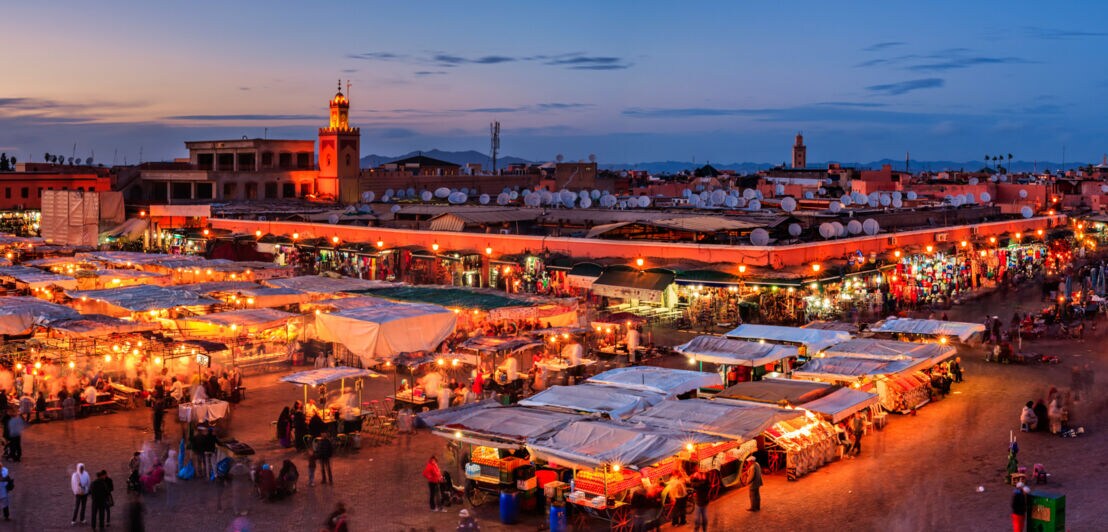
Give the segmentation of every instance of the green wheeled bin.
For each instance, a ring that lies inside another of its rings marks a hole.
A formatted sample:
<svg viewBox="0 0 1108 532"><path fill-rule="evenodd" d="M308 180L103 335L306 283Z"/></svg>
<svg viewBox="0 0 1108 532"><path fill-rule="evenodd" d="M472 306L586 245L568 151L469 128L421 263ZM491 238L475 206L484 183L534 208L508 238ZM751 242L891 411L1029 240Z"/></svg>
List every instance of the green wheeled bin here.
<svg viewBox="0 0 1108 532"><path fill-rule="evenodd" d="M1065 495L1046 492L1034 491L1031 495L1031 502L1030 517L1027 528L1031 532L1061 532L1065 530Z"/></svg>

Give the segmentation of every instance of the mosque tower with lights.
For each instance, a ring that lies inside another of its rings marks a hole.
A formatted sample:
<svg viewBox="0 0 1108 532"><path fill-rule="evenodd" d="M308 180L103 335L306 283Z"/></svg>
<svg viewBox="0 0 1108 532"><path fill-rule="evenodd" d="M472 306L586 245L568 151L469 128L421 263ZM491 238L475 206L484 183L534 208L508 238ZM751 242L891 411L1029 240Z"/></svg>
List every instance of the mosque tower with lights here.
<svg viewBox="0 0 1108 532"><path fill-rule="evenodd" d="M317 195L331 197L343 204L354 204L360 199L359 183L360 161L360 129L349 127L349 100L343 93L340 79L338 91L329 103L330 112L329 127L319 128L319 174L316 187Z"/></svg>

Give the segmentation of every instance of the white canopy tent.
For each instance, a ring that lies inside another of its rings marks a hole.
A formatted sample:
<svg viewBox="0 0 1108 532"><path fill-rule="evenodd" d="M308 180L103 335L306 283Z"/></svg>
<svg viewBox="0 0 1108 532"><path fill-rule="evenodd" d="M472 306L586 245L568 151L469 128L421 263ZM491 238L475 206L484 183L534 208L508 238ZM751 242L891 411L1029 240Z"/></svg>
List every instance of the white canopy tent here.
<svg viewBox="0 0 1108 532"><path fill-rule="evenodd" d="M756 341L764 340L770 342L806 346L806 355L811 356L831 346L851 339L851 335L844 331L829 330L757 324L743 324L724 335L733 338Z"/></svg>
<svg viewBox="0 0 1108 532"><path fill-rule="evenodd" d="M775 344L733 339L724 337L703 335L699 336L684 344L674 347L675 351L688 357L693 361L698 362L755 367L774 363L782 359L798 356L799 352L797 346Z"/></svg>
<svg viewBox="0 0 1108 532"><path fill-rule="evenodd" d="M821 415L832 423L838 423L859 411L878 403L880 399L878 394L849 388L841 388L829 394L804 404L803 408Z"/></svg>
<svg viewBox="0 0 1108 532"><path fill-rule="evenodd" d="M940 363L955 356L957 349L951 345L939 343L922 343L866 338L856 338L828 348L823 354L828 357L845 356L859 358L868 358L884 360L912 359L917 360L926 360L932 365Z"/></svg>
<svg viewBox="0 0 1108 532"><path fill-rule="evenodd" d="M911 359L883 360L877 359L836 356L835 357L817 358L810 360L801 367L793 371L796 378L803 378L825 380L831 379L838 380L859 380L869 377L877 377L921 369L925 367L928 362Z"/></svg>
<svg viewBox="0 0 1108 532"><path fill-rule="evenodd" d="M170 309L180 307L202 306L204 307L219 304L217 300L200 296L190 291L151 285L136 285L127 287L98 290L74 291L67 291L67 295L73 299L92 300L106 305L108 309L114 310L116 314L142 312Z"/></svg>
<svg viewBox="0 0 1108 532"><path fill-rule="evenodd" d="M531 441L527 446L532 456L550 462L579 469L596 468L607 465L615 465L632 470L638 470L680 453L688 443L717 442L723 439L698 433L679 434L659 428L642 425L630 425L604 420L574 421L551 435Z"/></svg>
<svg viewBox="0 0 1108 532"><path fill-rule="evenodd" d="M178 319L178 326L183 329L199 326L209 326L221 329L232 330L239 328L257 331L285 325L289 320L300 318L300 315L267 308L260 308L256 309L245 309L194 316Z"/></svg>
<svg viewBox="0 0 1108 532"><path fill-rule="evenodd" d="M366 369L343 366L329 368L320 368L298 372L281 377L281 381L303 386L304 392L304 403L308 402L308 388L327 384L336 381L341 381L340 390L344 389L346 379L356 379L385 377L380 373Z"/></svg>
<svg viewBox="0 0 1108 532"><path fill-rule="evenodd" d="M38 289L54 286L58 286L64 289L77 289L78 281L74 277L47 272L34 268L23 266L6 266L0 268L0 280L13 283L19 288Z"/></svg>
<svg viewBox="0 0 1108 532"><path fill-rule="evenodd" d="M644 410L664 400L666 396L658 392L615 387L586 382L576 386L553 386L518 403L524 406L558 409L564 411L603 415L616 419L624 419Z"/></svg>
<svg viewBox="0 0 1108 532"><path fill-rule="evenodd" d="M698 432L734 440L743 441L754 438L777 422L804 416L804 411L760 404L714 401L699 399L677 401L665 401L641 413L631 417L628 421L662 427L670 430L684 432Z"/></svg>
<svg viewBox="0 0 1108 532"><path fill-rule="evenodd" d="M720 382L719 376L713 373L683 370L649 366L632 366L611 369L589 378L586 382L636 390L660 393L670 397L697 390L702 387L718 386Z"/></svg>
<svg viewBox="0 0 1108 532"><path fill-rule="evenodd" d="M284 288L289 288L305 292L321 294L334 294L340 292L348 292L396 286L396 283L358 279L347 277L335 277L319 275L317 276L304 276L265 280L264 284L271 287Z"/></svg>
<svg viewBox="0 0 1108 532"><path fill-rule="evenodd" d="M416 351L432 351L453 332L457 321L457 314L440 306L424 304L392 304L358 308L332 313L320 313L315 316L316 334L320 340L340 343L361 359L363 364L369 365L376 361L390 359L400 353Z"/></svg>
<svg viewBox="0 0 1108 532"><path fill-rule="evenodd" d="M547 435L574 421L583 420L582 416L560 412L515 406L506 407L490 401L473 408L453 408L437 413L433 433L439 436L476 445L513 449L522 448L530 440Z"/></svg>
<svg viewBox="0 0 1108 532"><path fill-rule="evenodd" d="M81 317L77 311L68 307L52 303L33 297L0 297L0 334L15 335L24 334L30 331L33 325L48 325L54 321L77 319Z"/></svg>
<svg viewBox="0 0 1108 532"><path fill-rule="evenodd" d="M890 317L873 325L868 330L877 334L900 334L936 338L946 337L955 338L964 343L969 342L974 336L985 332L985 325L976 323L943 321L939 320Z"/></svg>

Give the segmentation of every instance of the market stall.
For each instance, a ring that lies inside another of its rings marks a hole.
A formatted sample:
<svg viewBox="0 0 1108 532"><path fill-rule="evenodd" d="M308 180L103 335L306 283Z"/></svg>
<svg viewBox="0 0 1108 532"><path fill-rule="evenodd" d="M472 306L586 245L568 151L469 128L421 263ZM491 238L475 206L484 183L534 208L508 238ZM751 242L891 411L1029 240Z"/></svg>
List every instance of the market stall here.
<svg viewBox="0 0 1108 532"><path fill-rule="evenodd" d="M331 433L337 435L357 430L361 427L364 416L376 414L373 412L362 412L362 393L364 386L364 379L385 377L380 373L366 369L341 366L332 368L321 368L303 371L283 376L278 380L303 387L305 405L309 404L309 387L316 391L321 417ZM337 381L340 385L336 391L328 391L328 385ZM347 381L351 381L353 388L347 388Z"/></svg>
<svg viewBox="0 0 1108 532"><path fill-rule="evenodd" d="M175 320L182 337L217 339L228 345L231 357L228 363L240 368L265 366L290 361L293 357L296 339L300 334L303 316L268 308L252 308L192 316Z"/></svg>
<svg viewBox="0 0 1108 532"><path fill-rule="evenodd" d="M850 339L851 335L844 331L817 329L756 324L743 324L725 334L726 337L754 341L759 341L804 347L799 352L799 356L813 356L827 348Z"/></svg>
<svg viewBox="0 0 1108 532"><path fill-rule="evenodd" d="M0 335L20 335L30 333L34 324L42 325L61 320L78 319L81 315L75 310L65 306L52 303L34 297L20 296L12 296L8 297L0 297Z"/></svg>
<svg viewBox="0 0 1108 532"><path fill-rule="evenodd" d="M329 313L315 314L315 333L319 339L342 345L361 360L364 365L372 365L375 361L386 360L400 353L420 351L434 351L454 330L457 319L456 313L435 305L417 304L394 304L358 308Z"/></svg>
<svg viewBox="0 0 1108 532"><path fill-rule="evenodd" d="M934 366L948 360L956 355L957 349L951 344L939 342L928 343L906 342L868 338L856 338L828 348L821 354L827 357L837 357L841 356L885 360L900 360L909 359L924 363L924 367Z"/></svg>
<svg viewBox="0 0 1108 532"><path fill-rule="evenodd" d="M794 374L796 378L836 383L866 390L876 390L881 398L881 404L889 411L902 413L921 407L930 400L930 379L919 370L927 368L930 362L926 359L920 360L909 358L889 360L840 356L812 359Z"/></svg>
<svg viewBox="0 0 1108 532"><path fill-rule="evenodd" d="M662 401L667 397L663 394L655 391L640 390L590 383L585 383L574 386L554 386L519 402L520 405L558 410L567 412L591 414L616 419L625 419Z"/></svg>
<svg viewBox="0 0 1108 532"><path fill-rule="evenodd" d="M870 326L868 330L876 335L901 338L909 340L954 341L968 344L980 340L985 331L985 325L977 323L957 322L939 320L890 317Z"/></svg>
<svg viewBox="0 0 1108 532"><path fill-rule="evenodd" d="M782 406L799 406L823 396L834 390L833 386L827 383L777 378L767 378L760 381L738 383L725 389L715 396L718 399L723 399L774 404Z"/></svg>
<svg viewBox="0 0 1108 532"><path fill-rule="evenodd" d="M851 388L840 388L830 393L817 399L808 402L803 405L804 409L818 414L831 423L836 424L846 420L851 416L878 404L880 399L878 394Z"/></svg>
<svg viewBox="0 0 1108 532"><path fill-rule="evenodd" d="M73 305L83 312L105 314L118 317L127 317L149 319L155 319L161 317L170 317L182 308L197 313L207 310L218 304L218 300L200 296L188 290L150 285L138 285L128 287L86 291L70 290L65 294L73 300Z"/></svg>
<svg viewBox="0 0 1108 532"><path fill-rule="evenodd" d="M16 289L36 291L44 290L54 286L64 289L76 289L78 285L78 280L71 276L52 273L35 268L17 265L0 267L0 282L13 285Z"/></svg>
<svg viewBox="0 0 1108 532"><path fill-rule="evenodd" d="M718 375L711 373L666 368L651 366L631 366L612 369L589 378L586 382L596 384L640 391L644 391L662 394L668 398L684 395L694 392L701 388L713 386L719 383Z"/></svg>
<svg viewBox="0 0 1108 532"><path fill-rule="evenodd" d="M516 395L520 393L527 373L530 369L534 357L528 354L544 347L542 343L526 336L505 337L491 336L476 336L462 342L458 347L458 351L473 353L478 371L492 378L487 380L492 388L501 392Z"/></svg>
<svg viewBox="0 0 1108 532"><path fill-rule="evenodd" d="M761 379L767 372L778 370L783 373L786 365L791 368L799 355L799 347L792 345L785 345L734 339L725 337L704 335L699 336L684 344L674 347L675 351L688 357L690 365L699 364L702 371L705 363L716 364L725 388L736 383Z"/></svg>
<svg viewBox="0 0 1108 532"><path fill-rule="evenodd" d="M788 420L778 421L764 432L768 459L766 468L770 473L784 469L787 480L795 480L838 458L838 450L841 444L835 426L809 411L802 410L803 414Z"/></svg>

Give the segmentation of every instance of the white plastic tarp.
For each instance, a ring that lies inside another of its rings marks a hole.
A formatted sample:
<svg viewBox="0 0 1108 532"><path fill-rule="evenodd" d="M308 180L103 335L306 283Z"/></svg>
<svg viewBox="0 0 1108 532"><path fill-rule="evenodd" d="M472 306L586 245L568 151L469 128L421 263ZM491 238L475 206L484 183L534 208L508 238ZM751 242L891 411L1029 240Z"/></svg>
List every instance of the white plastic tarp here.
<svg viewBox="0 0 1108 532"><path fill-rule="evenodd" d="M293 384L300 385L315 386L345 379L382 377L383 375L377 372L366 369L343 366L331 368L321 368L303 371L283 376L279 380Z"/></svg>
<svg viewBox="0 0 1108 532"><path fill-rule="evenodd" d="M229 329L233 325L247 329L262 330L285 325L289 320L300 317L299 315L268 308L256 308L254 309L245 309L194 316L184 318L178 321L187 327L191 323L197 323Z"/></svg>
<svg viewBox="0 0 1108 532"><path fill-rule="evenodd" d="M838 356L812 359L794 371L794 375L801 378L816 378L839 377L853 379L858 379L868 376L876 376L896 374L904 371L917 369L926 365L926 361L920 361L913 359L883 360L867 358L843 357Z"/></svg>
<svg viewBox="0 0 1108 532"><path fill-rule="evenodd" d="M611 369L589 378L587 382L630 389L650 391L672 396L678 395L704 387L717 386L721 384L719 375L712 373L647 366L632 366Z"/></svg>
<svg viewBox="0 0 1108 532"><path fill-rule="evenodd" d="M607 464L635 470L650 466L679 453L691 442L718 442L722 439L697 433L679 434L643 425L629 425L603 420L575 421L547 437L536 439L526 445L532 456L564 466L579 468L594 468Z"/></svg>
<svg viewBox="0 0 1108 532"><path fill-rule="evenodd" d="M969 341L974 335L985 331L985 325L977 323L944 321L939 320L890 317L884 321L880 322L869 328L870 331L875 333L906 334L937 337L955 337L964 342Z"/></svg>
<svg viewBox="0 0 1108 532"><path fill-rule="evenodd" d="M256 307L279 307L308 302L317 298L317 295L290 288L257 287L228 292L234 292L240 299L254 299L252 304Z"/></svg>
<svg viewBox="0 0 1108 532"><path fill-rule="evenodd" d="M774 363L782 359L799 356L797 346L775 344L733 339L724 337L704 335L699 336L684 344L673 348L678 352L696 361L723 364L755 367Z"/></svg>
<svg viewBox="0 0 1108 532"><path fill-rule="evenodd" d="M844 331L828 330L757 324L743 324L727 333L727 337L758 341L762 340L802 345L806 346L808 356L813 355L833 345L851 339L851 335Z"/></svg>
<svg viewBox="0 0 1108 532"><path fill-rule="evenodd" d="M318 301L311 303L310 307L325 307L334 310L347 310L366 307L384 305L391 305L396 303L385 299L369 296L357 296L353 297L328 299Z"/></svg>
<svg viewBox="0 0 1108 532"><path fill-rule="evenodd" d="M33 297L0 297L0 334L14 335L27 333L34 324L48 325L56 321L79 318L80 314L72 308L52 303Z"/></svg>
<svg viewBox="0 0 1108 532"><path fill-rule="evenodd" d="M803 416L802 411L758 404L711 401L700 399L677 401L665 401L633 417L628 421L666 428L674 431L702 433L740 441L752 439L760 434L777 422Z"/></svg>
<svg viewBox="0 0 1108 532"><path fill-rule="evenodd" d="M301 276L289 278L266 280L264 284L273 287L290 288L306 292L329 294L340 292L358 291L370 289L396 286L396 283L358 279L347 277L313 276Z"/></svg>
<svg viewBox="0 0 1108 532"><path fill-rule="evenodd" d="M937 364L954 356L958 350L950 344L933 343L903 342L898 341L868 338L857 338L831 347L823 352L827 356L843 356L889 360L908 358L919 360L927 360L932 364Z"/></svg>
<svg viewBox="0 0 1108 532"><path fill-rule="evenodd" d="M12 266L0 267L0 279L14 283L18 286L34 289L52 286L58 286L64 289L76 289L79 282L74 277L42 271L36 268L16 265Z"/></svg>
<svg viewBox="0 0 1108 532"><path fill-rule="evenodd" d="M438 421L434 428L435 434L455 440L465 440L473 443L501 448L520 448L529 440L544 436L574 421L583 420L582 416L553 411L515 406L507 407L492 403L483 407L463 410L454 416Z"/></svg>
<svg viewBox="0 0 1108 532"><path fill-rule="evenodd" d="M821 414L832 423L838 423L856 412L879 402L879 395L872 393L850 388L840 388L832 393L803 405L804 409Z"/></svg>
<svg viewBox="0 0 1108 532"><path fill-rule="evenodd" d="M316 333L321 340L341 343L367 365L374 360L386 360L402 352L421 351L432 351L454 331L458 315L448 309L434 305L422 304L394 304L358 308L332 313L322 313L315 316Z"/></svg>
<svg viewBox="0 0 1108 532"><path fill-rule="evenodd" d="M97 314L86 314L76 318L57 321L50 323L50 329L72 337L105 337L113 334L132 333L157 330L161 328L160 322L153 322L124 320L109 316Z"/></svg>
<svg viewBox="0 0 1108 532"><path fill-rule="evenodd" d="M614 419L618 418L625 419L664 400L666 396L657 392L615 387L586 382L576 386L554 386L519 402L520 405L560 409L568 411L595 414L604 414Z"/></svg>
<svg viewBox="0 0 1108 532"><path fill-rule="evenodd" d="M129 312L143 312L189 306L207 306L219 303L219 301L197 295L190 291L151 285L137 285L128 287L97 290L75 291L68 291L67 296L76 299L86 298L90 300L99 301L111 306Z"/></svg>

